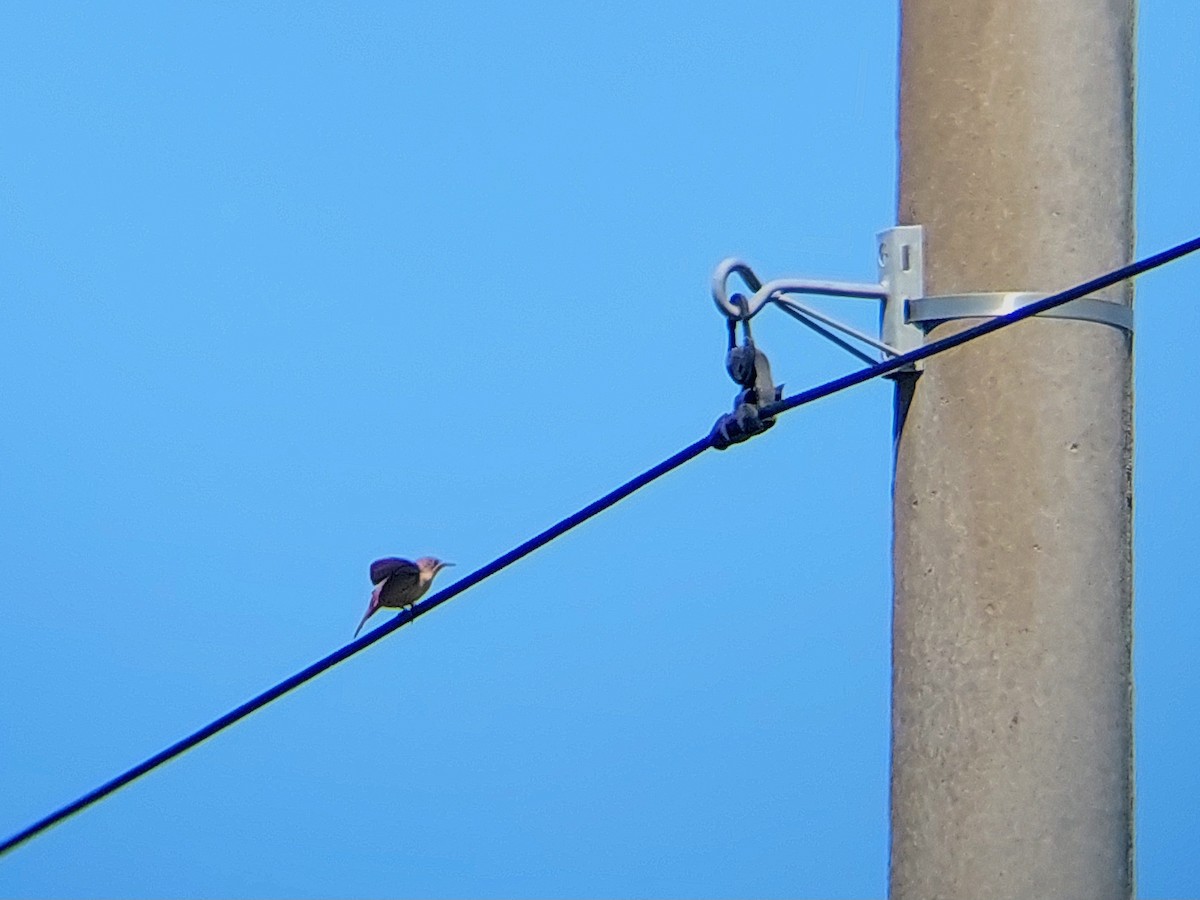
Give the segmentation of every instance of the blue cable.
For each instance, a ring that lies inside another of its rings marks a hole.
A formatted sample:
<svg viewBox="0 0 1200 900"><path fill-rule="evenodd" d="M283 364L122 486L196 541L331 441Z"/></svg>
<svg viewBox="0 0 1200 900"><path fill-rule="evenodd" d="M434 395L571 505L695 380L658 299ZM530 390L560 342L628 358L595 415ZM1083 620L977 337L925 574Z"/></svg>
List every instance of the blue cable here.
<svg viewBox="0 0 1200 900"><path fill-rule="evenodd" d="M315 677L405 625L524 557L615 504L636 491L694 458L711 446L711 438L706 436L585 507L456 582L399 614L382 626L355 640L266 690L232 710L70 803L42 818L0 843L0 856L74 814L83 810Z"/></svg>
<svg viewBox="0 0 1200 900"><path fill-rule="evenodd" d="M1 856L56 824L90 806L310 680L424 614L526 556L714 446L714 437L713 432L451 585L415 605L384 624L298 672L72 802L47 815L0 843ZM1164 251L951 336L856 371L763 407L763 416L771 417L890 373L1050 309L1144 273L1200 249L1200 236Z"/></svg>

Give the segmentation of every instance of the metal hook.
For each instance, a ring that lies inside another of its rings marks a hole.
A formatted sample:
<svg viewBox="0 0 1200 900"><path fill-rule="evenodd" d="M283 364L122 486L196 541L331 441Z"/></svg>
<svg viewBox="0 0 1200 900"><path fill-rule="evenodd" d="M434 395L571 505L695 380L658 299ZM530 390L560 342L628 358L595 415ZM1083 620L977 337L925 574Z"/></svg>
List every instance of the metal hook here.
<svg viewBox="0 0 1200 900"><path fill-rule="evenodd" d="M808 294L852 297L883 300L889 295L882 284L800 279L777 279L764 284L745 261L735 258L726 258L714 270L711 283L713 298L719 310L729 318L745 321L757 314L766 304L776 299L776 295L789 294ZM727 281L732 274L737 274L753 292L743 306L734 303L728 292Z"/></svg>

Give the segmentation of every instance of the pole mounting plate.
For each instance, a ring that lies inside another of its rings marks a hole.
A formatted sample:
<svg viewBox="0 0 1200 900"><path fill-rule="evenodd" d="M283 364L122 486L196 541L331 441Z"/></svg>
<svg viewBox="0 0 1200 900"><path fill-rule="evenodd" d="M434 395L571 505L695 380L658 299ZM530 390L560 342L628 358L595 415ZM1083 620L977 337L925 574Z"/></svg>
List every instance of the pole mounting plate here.
<svg viewBox="0 0 1200 900"><path fill-rule="evenodd" d="M909 310L911 302L924 295L923 230L921 225L905 225L887 229L877 234L879 280L887 295L882 305L880 332L882 342L902 354L918 348L924 343L924 330L918 325L910 322ZM887 377L896 378L910 375L922 368L922 363L918 362Z"/></svg>

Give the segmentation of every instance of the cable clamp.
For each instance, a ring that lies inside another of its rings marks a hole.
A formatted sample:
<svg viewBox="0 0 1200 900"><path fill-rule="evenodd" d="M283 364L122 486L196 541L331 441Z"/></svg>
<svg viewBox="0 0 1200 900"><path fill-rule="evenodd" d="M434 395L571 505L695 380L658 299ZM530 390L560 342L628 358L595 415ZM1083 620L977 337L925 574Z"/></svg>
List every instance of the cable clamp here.
<svg viewBox="0 0 1200 900"><path fill-rule="evenodd" d="M775 424L774 417L764 414L763 407L782 398L782 385L775 385L771 374L769 361L765 353L755 345L750 332L750 317L746 316L728 319L729 346L726 358L726 368L732 380L743 388L734 400L733 412L719 417L710 435L712 446L722 450L763 432ZM729 299L735 309L744 310L748 301L742 294L735 294ZM737 321L741 322L743 337L742 344L737 341Z"/></svg>
<svg viewBox="0 0 1200 900"><path fill-rule="evenodd" d="M716 422L710 435L711 446L719 450L726 449L734 444L743 442L754 436L767 430L775 424L775 419L762 417L759 405L747 402L736 402L734 412L721 416Z"/></svg>

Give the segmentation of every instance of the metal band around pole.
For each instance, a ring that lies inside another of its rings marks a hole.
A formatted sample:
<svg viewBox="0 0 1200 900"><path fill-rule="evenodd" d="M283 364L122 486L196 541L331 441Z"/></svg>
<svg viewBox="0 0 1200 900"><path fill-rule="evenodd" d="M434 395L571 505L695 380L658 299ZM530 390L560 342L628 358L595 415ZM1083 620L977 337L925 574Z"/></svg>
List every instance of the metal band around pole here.
<svg viewBox="0 0 1200 900"><path fill-rule="evenodd" d="M1009 313L1028 304L1045 298L1051 294L1032 292L992 292L930 297L909 300L906 321L927 328L938 322L963 318L995 317ZM1132 308L1119 303L1091 298L1081 298L1039 314L1040 316L1088 321L1113 326L1132 334L1134 322Z"/></svg>

